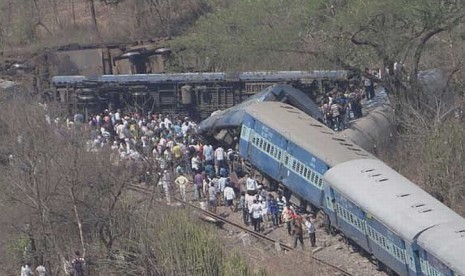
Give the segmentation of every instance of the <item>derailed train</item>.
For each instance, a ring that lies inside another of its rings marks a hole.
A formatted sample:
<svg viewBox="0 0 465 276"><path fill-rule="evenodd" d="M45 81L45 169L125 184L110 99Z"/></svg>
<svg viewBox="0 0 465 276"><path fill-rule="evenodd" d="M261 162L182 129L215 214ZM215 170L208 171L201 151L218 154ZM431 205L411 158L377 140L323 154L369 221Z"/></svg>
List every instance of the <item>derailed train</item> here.
<svg viewBox="0 0 465 276"><path fill-rule="evenodd" d="M465 275L465 219L460 216L413 183L370 154L298 109L284 103L262 102L248 106L242 123L239 146L239 154L250 161L256 168L276 181L280 182L302 200L307 201L323 213L328 227L341 231L347 237L370 254L382 265L399 275L413 275L448 276Z"/></svg>
<svg viewBox="0 0 465 276"><path fill-rule="evenodd" d="M51 80L51 91L47 97L68 107L71 112L87 110L101 110L109 105L115 108L129 106L145 112L170 113L182 114L199 119L208 117L212 112L225 109L240 103L249 97L271 85L281 83L289 84L302 91L313 100L318 95L332 89L346 85L350 76L348 71L341 70L327 71L263 71L230 73L218 72L187 73L147 74L115 75L101 75L93 77L83 76L54 76Z"/></svg>

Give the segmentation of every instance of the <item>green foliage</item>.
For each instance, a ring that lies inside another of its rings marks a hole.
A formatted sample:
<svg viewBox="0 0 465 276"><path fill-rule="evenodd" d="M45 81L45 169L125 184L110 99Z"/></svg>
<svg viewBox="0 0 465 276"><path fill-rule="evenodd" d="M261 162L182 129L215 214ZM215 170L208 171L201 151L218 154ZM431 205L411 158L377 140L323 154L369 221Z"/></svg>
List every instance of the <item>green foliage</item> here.
<svg viewBox="0 0 465 276"><path fill-rule="evenodd" d="M236 252L235 252L229 256L225 262L223 270L223 275L228 276L243 276L250 275L251 273L248 265L240 254Z"/></svg>
<svg viewBox="0 0 465 276"><path fill-rule="evenodd" d="M256 273L251 271L249 265L239 253L235 252L229 256L226 256L222 249L221 244L217 236L216 229L199 223L197 219L192 217L192 213L176 210L166 212L157 222L153 235L155 235L155 253L158 265L157 270L163 275L223 275L230 276L241 275L245 276L254 275L267 275L263 270Z"/></svg>
<svg viewBox="0 0 465 276"><path fill-rule="evenodd" d="M17 263L21 263L23 261L30 261L28 260L24 260L25 257L31 257L24 254L30 252L30 240L28 236L24 233L21 233L17 235L15 239L13 239L7 240L5 248Z"/></svg>
<svg viewBox="0 0 465 276"><path fill-rule="evenodd" d="M213 229L204 229L204 227L200 227L196 221L190 218L188 213L184 212L167 212L160 220L157 225L158 227L154 233L157 237L156 246L157 257L159 261L159 269L163 275L220 275L222 257L220 244Z"/></svg>
<svg viewBox="0 0 465 276"><path fill-rule="evenodd" d="M221 9L199 20L193 29L192 34L175 40L173 44L174 48L188 48L197 58L208 61L203 67L210 67L219 70L239 70L260 68L265 69L278 69L289 68L289 58L292 53L304 52L303 43L311 28L315 28L310 19L320 11L322 1L311 1L303 0L293 1L271 0L262 0L254 1L243 0L232 3L228 8Z"/></svg>

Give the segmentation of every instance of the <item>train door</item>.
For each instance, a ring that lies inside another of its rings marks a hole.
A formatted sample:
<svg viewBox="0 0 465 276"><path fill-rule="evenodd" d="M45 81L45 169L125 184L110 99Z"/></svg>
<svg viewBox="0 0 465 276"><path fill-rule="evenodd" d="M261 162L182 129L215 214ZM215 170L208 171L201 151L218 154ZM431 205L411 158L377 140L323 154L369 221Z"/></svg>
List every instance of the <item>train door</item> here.
<svg viewBox="0 0 465 276"><path fill-rule="evenodd" d="M337 217L335 209L336 205L335 197L334 195L334 191L329 185L325 184L324 187L324 203L323 208L325 215L325 229L327 233L328 233L332 232L332 228L339 228L338 225Z"/></svg>
<svg viewBox="0 0 465 276"><path fill-rule="evenodd" d="M281 154L279 154L280 159L279 174L279 182L284 183L288 182L288 178L290 177L291 172L289 167L292 154L292 150L289 145L289 141L283 137L282 144L282 149Z"/></svg>
<svg viewBox="0 0 465 276"><path fill-rule="evenodd" d="M251 117L249 116L245 116L242 124L240 137L239 146L239 154L244 158L248 160L249 160L249 148L252 147L251 143L255 141L254 138L254 133L253 129L255 124L255 120Z"/></svg>

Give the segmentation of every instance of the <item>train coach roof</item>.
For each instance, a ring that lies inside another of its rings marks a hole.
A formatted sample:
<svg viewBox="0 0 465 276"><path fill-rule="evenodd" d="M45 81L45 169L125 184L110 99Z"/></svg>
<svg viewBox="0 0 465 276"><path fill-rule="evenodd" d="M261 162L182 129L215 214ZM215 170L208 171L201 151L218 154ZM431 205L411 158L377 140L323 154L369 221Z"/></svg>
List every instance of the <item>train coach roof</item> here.
<svg viewBox="0 0 465 276"><path fill-rule="evenodd" d="M372 155L359 147L352 142L346 139L300 110L290 105L277 102L261 102L250 105L246 108L246 112L267 126L279 132L286 138L317 157L331 167L349 160L364 158L374 158Z"/></svg>
<svg viewBox="0 0 465 276"><path fill-rule="evenodd" d="M334 167L327 171L324 176L324 180L332 187L367 212L367 216L371 215L405 240L411 242L415 240L418 234L427 229L441 223L460 220L460 216L416 185L392 169L381 161L377 160L354 160Z"/></svg>
<svg viewBox="0 0 465 276"><path fill-rule="evenodd" d="M450 223L440 225L430 228L420 235L418 239L418 244L441 261L460 275L465 275L465 219L462 218L461 220Z"/></svg>

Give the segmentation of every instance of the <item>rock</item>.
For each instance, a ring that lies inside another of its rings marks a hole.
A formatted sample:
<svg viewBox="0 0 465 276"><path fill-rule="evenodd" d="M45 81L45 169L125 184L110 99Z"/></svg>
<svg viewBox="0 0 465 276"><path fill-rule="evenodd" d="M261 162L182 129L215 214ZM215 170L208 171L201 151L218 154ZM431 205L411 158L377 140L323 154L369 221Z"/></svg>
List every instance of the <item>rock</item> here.
<svg viewBox="0 0 465 276"><path fill-rule="evenodd" d="M251 246L252 244L252 240L250 234L242 232L239 236L239 237L242 241L244 246Z"/></svg>
<svg viewBox="0 0 465 276"><path fill-rule="evenodd" d="M322 250L324 248L320 247L316 247L316 248L312 250L312 254L314 254Z"/></svg>

